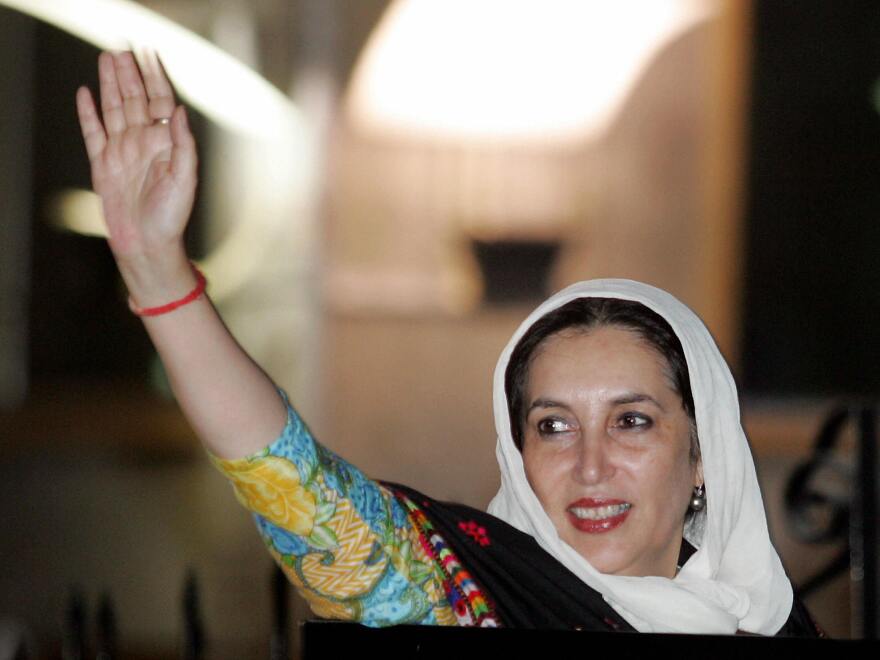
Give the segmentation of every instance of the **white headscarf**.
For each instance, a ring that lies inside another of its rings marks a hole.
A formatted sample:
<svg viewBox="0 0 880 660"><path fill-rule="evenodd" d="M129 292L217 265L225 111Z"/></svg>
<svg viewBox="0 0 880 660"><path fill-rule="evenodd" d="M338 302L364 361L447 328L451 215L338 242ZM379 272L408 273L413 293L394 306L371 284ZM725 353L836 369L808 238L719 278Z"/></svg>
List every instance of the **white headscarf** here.
<svg viewBox="0 0 880 660"><path fill-rule="evenodd" d="M501 488L489 506L489 512L534 537L541 546L602 596L622 616L641 632L733 633L739 630L774 635L788 619L793 599L792 588L770 539L753 460L741 425L738 398L732 375L705 326L689 308L663 290L629 280L606 279L575 283L544 302L520 326L500 356L494 375L494 410L498 439L496 452L501 472ZM701 529L686 535L698 549L673 579L652 576L644 577L614 576L600 573L561 538L527 481L521 455L512 438L504 377L511 353L521 337L543 315L575 299L587 297L614 298L639 302L664 317L680 340L686 358L693 395L707 497Z"/></svg>

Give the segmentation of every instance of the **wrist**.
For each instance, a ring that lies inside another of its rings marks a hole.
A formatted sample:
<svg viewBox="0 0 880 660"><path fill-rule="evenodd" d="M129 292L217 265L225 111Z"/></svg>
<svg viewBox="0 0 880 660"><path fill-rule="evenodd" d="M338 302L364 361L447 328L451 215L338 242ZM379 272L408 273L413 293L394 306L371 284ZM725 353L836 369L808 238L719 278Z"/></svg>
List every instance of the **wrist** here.
<svg viewBox="0 0 880 660"><path fill-rule="evenodd" d="M207 284L206 278L202 273L195 265L191 263L191 269L195 276L196 280L196 286L184 296L167 302L161 305L150 307L138 307L130 297L128 302L131 311L135 314L142 317L150 317L159 316L170 313L182 307L190 304L194 302L204 295Z"/></svg>
<svg viewBox="0 0 880 660"><path fill-rule="evenodd" d="M180 299L193 289L197 283L197 278L183 248L158 256L140 255L116 261L129 294L130 303L137 308L149 308L166 304L168 301Z"/></svg>

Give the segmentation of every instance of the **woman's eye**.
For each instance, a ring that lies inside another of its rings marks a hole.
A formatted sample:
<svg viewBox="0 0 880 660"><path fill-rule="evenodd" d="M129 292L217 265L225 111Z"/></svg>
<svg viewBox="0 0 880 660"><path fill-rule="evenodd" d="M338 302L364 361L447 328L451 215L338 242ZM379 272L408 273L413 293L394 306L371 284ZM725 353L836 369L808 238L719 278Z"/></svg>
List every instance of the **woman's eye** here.
<svg viewBox="0 0 880 660"><path fill-rule="evenodd" d="M649 428L653 425L653 421L648 416L638 413L628 412L630 413L625 413L619 417L619 426L626 429L645 429Z"/></svg>
<svg viewBox="0 0 880 660"><path fill-rule="evenodd" d="M542 435L552 435L566 432L570 430L570 426L565 420L553 418L545 419L538 422L537 427L538 432Z"/></svg>

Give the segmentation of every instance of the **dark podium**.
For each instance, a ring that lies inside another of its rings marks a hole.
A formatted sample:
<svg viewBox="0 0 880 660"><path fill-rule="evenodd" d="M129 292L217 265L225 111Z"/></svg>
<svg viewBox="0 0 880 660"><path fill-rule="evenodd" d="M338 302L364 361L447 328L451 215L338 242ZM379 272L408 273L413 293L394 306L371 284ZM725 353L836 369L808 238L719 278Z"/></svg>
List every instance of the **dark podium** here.
<svg viewBox="0 0 880 660"><path fill-rule="evenodd" d="M507 629L483 629L430 626L401 626L375 629L356 624L325 621L305 622L302 631L302 660L334 658L441 658L445 659L484 658L552 660L574 652L577 657L608 657L614 660L654 658L702 658L716 660L731 658L771 658L775 660L816 657L849 660L856 658L880 659L880 641L803 639L748 636L677 635Z"/></svg>

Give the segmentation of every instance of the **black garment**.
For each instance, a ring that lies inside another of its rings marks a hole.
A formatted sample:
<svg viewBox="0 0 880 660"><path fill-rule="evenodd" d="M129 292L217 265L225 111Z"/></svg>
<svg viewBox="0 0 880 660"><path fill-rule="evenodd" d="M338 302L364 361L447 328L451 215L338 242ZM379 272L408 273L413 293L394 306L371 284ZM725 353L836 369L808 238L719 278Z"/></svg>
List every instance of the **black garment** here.
<svg viewBox="0 0 880 660"><path fill-rule="evenodd" d="M637 632L600 595L538 545L535 539L488 513L460 504L439 502L407 487L394 484L386 484L392 491L409 499L421 509L489 599L499 619L506 627L604 631ZM802 604L796 600L789 618L777 636L818 637L820 633ZM695 549L684 542L681 561L686 561ZM485 532L478 537L472 531L481 527Z"/></svg>

